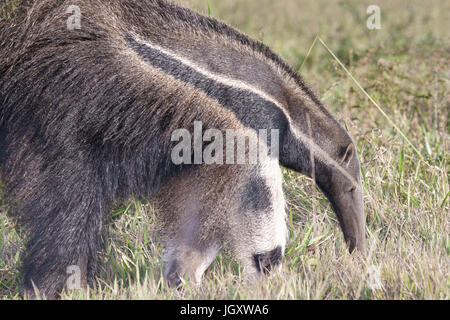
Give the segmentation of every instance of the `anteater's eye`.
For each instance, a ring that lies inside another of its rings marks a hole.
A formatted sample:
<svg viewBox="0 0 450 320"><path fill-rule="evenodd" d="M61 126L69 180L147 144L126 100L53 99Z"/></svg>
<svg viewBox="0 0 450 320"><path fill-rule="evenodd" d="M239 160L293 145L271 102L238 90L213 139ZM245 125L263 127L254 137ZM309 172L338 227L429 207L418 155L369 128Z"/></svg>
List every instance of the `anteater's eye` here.
<svg viewBox="0 0 450 320"><path fill-rule="evenodd" d="M356 187L354 186L352 186L348 191L352 193L356 190Z"/></svg>

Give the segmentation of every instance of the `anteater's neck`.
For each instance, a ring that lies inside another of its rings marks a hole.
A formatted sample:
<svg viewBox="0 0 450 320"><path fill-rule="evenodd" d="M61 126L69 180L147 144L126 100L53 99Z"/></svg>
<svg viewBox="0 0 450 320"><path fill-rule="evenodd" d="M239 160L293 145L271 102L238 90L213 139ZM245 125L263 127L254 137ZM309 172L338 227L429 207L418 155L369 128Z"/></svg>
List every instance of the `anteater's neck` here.
<svg viewBox="0 0 450 320"><path fill-rule="evenodd" d="M341 172L350 179L354 180L338 162L330 150L322 140L330 134L341 135L345 141L349 137L309 90L304 90L304 85L299 86L296 79L284 71L285 66L274 59L270 59L261 52L253 52L254 48L247 47L244 51L242 45L234 47L227 42L227 47L220 42L209 44L208 48L194 48L191 43L179 43L176 47L173 39L160 44L156 38L147 39L134 33L127 33L126 38L128 47L150 66L207 95L225 109L232 112L244 126L255 130L266 129L280 129L281 150L291 154L279 157L282 164L315 178L315 162L319 161ZM298 161L309 153L309 160ZM193 36L194 44L198 35ZM208 106L198 106L202 108L208 108ZM209 38L204 42L211 42ZM333 139L340 138L333 135Z"/></svg>

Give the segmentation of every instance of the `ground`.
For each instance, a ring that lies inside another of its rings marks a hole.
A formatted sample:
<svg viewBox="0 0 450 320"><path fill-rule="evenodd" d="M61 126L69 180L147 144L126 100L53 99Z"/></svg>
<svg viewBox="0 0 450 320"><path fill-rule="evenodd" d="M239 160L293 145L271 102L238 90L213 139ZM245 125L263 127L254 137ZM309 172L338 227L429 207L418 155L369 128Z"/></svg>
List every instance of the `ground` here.
<svg viewBox="0 0 450 320"><path fill-rule="evenodd" d="M153 299L449 299L450 278L449 265L449 132L450 24L450 2L446 0L424 1L336 1L208 0L184 0L184 4L229 23L253 37L265 42L298 70L328 108L348 130L356 143L362 166L368 242L368 254L364 259L348 254L335 217L328 202L310 180L284 169L284 187L288 202L288 217L289 239L282 272L255 286L244 285L239 265L223 252L205 274L202 288L187 287L182 290L167 289L162 279L162 248L155 234L155 209L150 201L144 203L133 200L112 215L96 289L91 290L87 296L77 292L64 292L62 298L119 299L141 298ZM14 225L4 209L0 212L0 299L18 299L20 251L23 247L22 230ZM305 57L317 34L345 65L353 76L386 113L388 120L356 85L321 43L317 42L304 64ZM381 29L368 30L366 7L375 3L381 8ZM411 143L404 139L392 123L400 129Z"/></svg>

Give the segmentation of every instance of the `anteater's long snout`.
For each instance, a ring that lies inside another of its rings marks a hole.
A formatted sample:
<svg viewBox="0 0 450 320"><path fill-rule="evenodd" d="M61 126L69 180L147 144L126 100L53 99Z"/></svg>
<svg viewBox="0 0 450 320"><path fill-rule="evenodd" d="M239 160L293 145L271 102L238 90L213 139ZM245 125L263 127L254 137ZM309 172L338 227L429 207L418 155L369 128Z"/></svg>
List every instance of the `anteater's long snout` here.
<svg viewBox="0 0 450 320"><path fill-rule="evenodd" d="M365 217L363 199L363 189L361 175L360 164L356 154L356 150L352 142L346 148L342 148L343 152L339 155L339 159L338 164L331 165L331 164L316 163L315 180L330 202L336 214L346 242L351 253L357 248L359 252L364 253L366 244L365 237Z"/></svg>
<svg viewBox="0 0 450 320"><path fill-rule="evenodd" d="M337 190L333 187L334 191L332 194L328 194L329 199L338 218L345 240L349 247L350 252L352 252L356 249L362 253L365 253L365 218L362 194L362 184L348 189Z"/></svg>

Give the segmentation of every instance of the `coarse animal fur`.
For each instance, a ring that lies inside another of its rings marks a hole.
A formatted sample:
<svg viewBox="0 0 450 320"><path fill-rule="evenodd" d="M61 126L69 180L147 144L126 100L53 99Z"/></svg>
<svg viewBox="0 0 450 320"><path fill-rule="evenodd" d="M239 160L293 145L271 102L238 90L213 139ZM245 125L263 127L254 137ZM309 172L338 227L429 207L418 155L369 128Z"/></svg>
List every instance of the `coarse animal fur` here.
<svg viewBox="0 0 450 320"><path fill-rule="evenodd" d="M285 203L282 188L282 177L278 159L269 154L254 164L238 165L208 165L172 178L161 189L158 196L161 206L160 218L162 223L163 235L162 239L166 249L164 260L166 261L165 276L169 284L178 285L185 276L196 284L200 283L202 274L223 247L228 248L241 263L248 279L258 278L280 263L287 239L287 233L285 221ZM265 148L265 144L259 147Z"/></svg>
<svg viewBox="0 0 450 320"><path fill-rule="evenodd" d="M105 220L113 206L133 196L140 198L158 197L161 207L161 219L164 225L163 240L167 248L165 274L169 284L178 285L184 276L198 282L203 272L221 248L226 245L244 265L250 276L265 273L280 262L285 245L284 205L279 164L312 177L332 203L350 250L357 248L364 252L364 215L359 161L351 138L291 68L266 46L216 20L163 0L18 0L13 13L0 22L0 154L1 176L12 213L26 228L29 234L23 260L22 293L32 293L35 286L47 298L54 298L64 286L67 266L76 265L81 269L83 286L93 282L97 267L97 253L101 248L99 239ZM170 139L175 129L184 128L193 133L193 121L201 121L204 129L279 130L279 158L268 156L256 164L236 165L175 165L171 160L171 151L176 143ZM68 28L69 7L75 5L81 10L80 28ZM1 0L2 13L8 1Z"/></svg>

